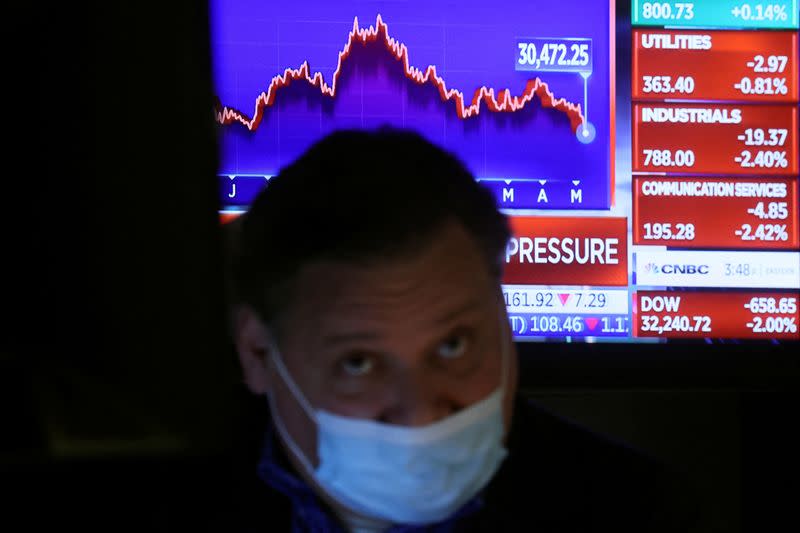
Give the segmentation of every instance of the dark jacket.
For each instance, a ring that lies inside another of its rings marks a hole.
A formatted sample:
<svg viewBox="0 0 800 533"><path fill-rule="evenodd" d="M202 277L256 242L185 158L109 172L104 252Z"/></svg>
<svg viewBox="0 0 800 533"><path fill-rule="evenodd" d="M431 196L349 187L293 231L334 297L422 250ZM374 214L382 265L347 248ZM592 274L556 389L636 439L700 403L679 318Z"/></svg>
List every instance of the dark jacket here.
<svg viewBox="0 0 800 533"><path fill-rule="evenodd" d="M82 531L190 532L241 533L292 532L293 506L289 496L268 486L257 474L264 447L264 435L270 435L269 411L264 398L249 398L237 413L243 432L231 441L230 453L219 455L91 459L23 467L4 473L3 481L9 485L12 502L6 508L6 523L24 523L26 531L77 526ZM655 460L623 444L594 433L550 413L530 401L518 399L508 443L509 455L480 498L481 506L448 525L456 532L556 532L671 533L719 531L706 523L689 485ZM291 468L280 446L274 446L276 462L291 473ZM304 505L317 505L324 514L328 512L313 495Z"/></svg>
<svg viewBox="0 0 800 533"><path fill-rule="evenodd" d="M687 482L654 459L624 444L599 435L550 413L532 402L521 398L517 401L508 444L509 455L482 495L480 507L441 529L462 532L493 532L516 531L581 533L603 531L621 533L717 531L706 522L697 498ZM285 494L270 487L259 478L254 460L233 491L236 510L224 517L224 530L237 532L292 531L293 501ZM287 470L291 468L279 445L275 445L276 461ZM263 409L263 417L268 421L268 409ZM318 500L310 505L323 505Z"/></svg>

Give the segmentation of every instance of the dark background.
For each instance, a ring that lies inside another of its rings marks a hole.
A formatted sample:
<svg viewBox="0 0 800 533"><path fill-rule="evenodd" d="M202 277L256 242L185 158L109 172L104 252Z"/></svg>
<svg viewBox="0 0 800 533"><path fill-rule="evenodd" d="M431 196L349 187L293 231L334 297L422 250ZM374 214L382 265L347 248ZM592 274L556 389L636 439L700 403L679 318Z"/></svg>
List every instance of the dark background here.
<svg viewBox="0 0 800 533"><path fill-rule="evenodd" d="M3 194L6 214L12 213L3 238L10 271L4 289L5 314L0 347L0 471L6 507L29 527L45 523L111 526L115 529L183 530L166 516L201 515L217 490L223 491L236 462L240 437L253 431L252 406L242 388L225 326L221 230L216 213L215 147L206 6L200 1L53 7L27 14L40 55L30 60L18 58L22 79L38 81L38 89L6 105L25 120L9 121L20 138L34 139L31 157L16 176L35 184L35 195ZM796 529L795 505L798 500L798 359L792 350L768 345L667 346L522 345L522 391L553 411L630 442L688 474L729 531L772 531Z"/></svg>

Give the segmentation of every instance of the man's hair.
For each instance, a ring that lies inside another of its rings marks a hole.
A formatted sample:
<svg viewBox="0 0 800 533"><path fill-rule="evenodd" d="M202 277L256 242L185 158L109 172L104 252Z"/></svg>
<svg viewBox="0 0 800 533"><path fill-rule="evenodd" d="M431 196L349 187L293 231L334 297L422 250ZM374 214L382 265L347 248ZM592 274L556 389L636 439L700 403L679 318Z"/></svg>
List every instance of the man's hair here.
<svg viewBox="0 0 800 533"><path fill-rule="evenodd" d="M338 131L320 140L272 179L239 221L233 263L233 287L235 303L248 305L268 324L272 325L291 300L294 281L302 266L322 260L337 260L359 264L384 262L420 251L433 243L431 238L450 220L460 223L482 252L487 269L499 281L502 273L503 257L510 232L506 217L498 211L494 198L454 156L429 142L418 134L403 130L383 128L375 131Z"/></svg>

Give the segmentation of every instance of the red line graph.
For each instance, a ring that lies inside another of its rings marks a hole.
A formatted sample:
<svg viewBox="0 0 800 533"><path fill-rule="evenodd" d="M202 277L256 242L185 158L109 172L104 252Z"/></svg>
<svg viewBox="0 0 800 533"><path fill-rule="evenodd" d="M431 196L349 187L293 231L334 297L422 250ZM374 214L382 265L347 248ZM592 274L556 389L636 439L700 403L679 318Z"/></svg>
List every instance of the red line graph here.
<svg viewBox="0 0 800 533"><path fill-rule="evenodd" d="M429 65L424 71L410 65L407 46L390 36L388 27L379 13L374 27L361 28L356 17L347 41L343 49L339 52L337 65L330 84L326 83L321 73L317 72L312 75L307 61L303 62L298 69L288 68L282 73L273 77L268 88L257 97L252 118L233 108L223 106L218 102L216 106L216 121L223 125L239 122L253 132L257 129L264 115L265 109L273 105L278 91L296 81L304 81L320 90L323 95L335 97L339 76L354 44L358 43L365 45L382 39L387 49L395 59L403 63L406 77L417 84L423 85L429 83L437 88L443 102L454 101L458 117L464 119L479 115L483 104L491 112L513 112L521 110L537 96L542 106L563 112L568 116L573 132L585 121L579 104L572 103L563 98L556 99L546 83L537 78L528 81L522 95L512 96L509 89L500 90L498 97L493 89L483 86L476 90L469 105L465 105L464 93L456 89L448 89L444 79L437 74L435 65Z"/></svg>

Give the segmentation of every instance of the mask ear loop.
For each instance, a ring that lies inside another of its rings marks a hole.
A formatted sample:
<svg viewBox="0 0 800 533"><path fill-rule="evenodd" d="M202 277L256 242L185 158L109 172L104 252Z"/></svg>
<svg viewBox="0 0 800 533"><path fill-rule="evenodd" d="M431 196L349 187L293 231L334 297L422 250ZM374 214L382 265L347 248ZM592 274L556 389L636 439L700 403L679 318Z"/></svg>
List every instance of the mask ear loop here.
<svg viewBox="0 0 800 533"><path fill-rule="evenodd" d="M272 418L279 433L281 438L306 471L309 476L314 477L315 470L308 459L290 435L277 411L274 398L273 392L270 388L268 392L268 402ZM284 382L292 394L310 418L316 422L316 416L313 409L289 373L283 362L276 345L272 343L269 348L272 362Z"/></svg>
<svg viewBox="0 0 800 533"><path fill-rule="evenodd" d="M312 420L316 421L316 416L315 411L290 374L283 361L277 346L272 342L269 347L272 361L285 384L306 413Z"/></svg>

